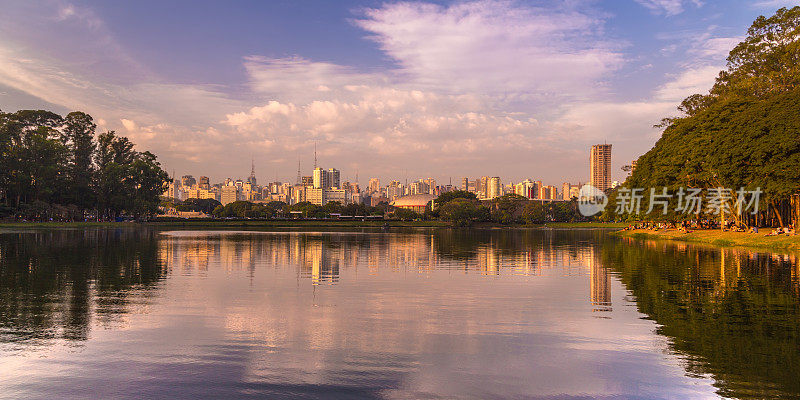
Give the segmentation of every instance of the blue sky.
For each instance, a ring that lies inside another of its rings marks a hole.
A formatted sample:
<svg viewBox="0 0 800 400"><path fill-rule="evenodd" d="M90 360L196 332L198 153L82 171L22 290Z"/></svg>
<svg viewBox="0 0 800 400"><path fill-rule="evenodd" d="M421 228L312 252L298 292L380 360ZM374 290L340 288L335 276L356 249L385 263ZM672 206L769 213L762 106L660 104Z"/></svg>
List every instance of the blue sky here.
<svg viewBox="0 0 800 400"><path fill-rule="evenodd" d="M252 156L262 180L294 180L299 158L307 175L313 161L313 147L318 144L320 165L340 168L346 178L404 178L433 177L441 181L482 175L501 176L506 182L532 178L552 183L587 181L589 144L612 142L615 174L622 179L620 167L649 149L661 133L651 127L662 117L676 114L675 106L685 95L707 91L729 52L756 17L795 3L786 1L726 1L694 0L385 2L381 1L275 1L200 1L31 1L7 2L0 18L0 109L49 108L62 113L77 109L93 114L102 130L115 130L157 154L166 168L180 174L209 175L214 180L248 175Z"/></svg>

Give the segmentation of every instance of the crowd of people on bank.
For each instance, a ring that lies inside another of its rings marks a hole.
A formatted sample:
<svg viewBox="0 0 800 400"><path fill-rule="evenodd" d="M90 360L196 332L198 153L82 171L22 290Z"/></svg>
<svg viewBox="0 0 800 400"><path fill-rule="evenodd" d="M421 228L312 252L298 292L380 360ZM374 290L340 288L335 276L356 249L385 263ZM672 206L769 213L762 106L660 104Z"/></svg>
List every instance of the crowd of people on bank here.
<svg viewBox="0 0 800 400"><path fill-rule="evenodd" d="M722 231L737 232L743 232L757 234L759 233L759 228L755 226L747 228L737 224L733 221L729 221L722 225L719 221L707 220L702 221L683 221L678 223L674 222L652 222L642 221L631 224L623 230L648 230L657 231L671 229L676 229L680 232L687 233L691 233L695 229L721 229ZM791 224L787 227L774 229L765 236L776 236L781 235L792 236L796 235L795 230Z"/></svg>

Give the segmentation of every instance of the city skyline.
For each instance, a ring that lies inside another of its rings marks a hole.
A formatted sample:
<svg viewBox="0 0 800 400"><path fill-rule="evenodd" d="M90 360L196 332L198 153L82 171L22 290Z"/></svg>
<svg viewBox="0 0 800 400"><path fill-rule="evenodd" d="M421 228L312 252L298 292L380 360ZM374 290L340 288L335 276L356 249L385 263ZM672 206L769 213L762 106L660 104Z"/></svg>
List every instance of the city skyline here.
<svg viewBox="0 0 800 400"><path fill-rule="evenodd" d="M255 161L251 160L250 175L245 179L225 178L222 182L212 184L208 176L200 175L198 179L191 175L182 175L180 179L173 173L172 181L163 193L164 197L182 201L193 199L214 199L224 206L239 201L260 203L281 202L291 205L306 202L322 207L330 202L337 202L343 205L352 204L364 204L368 206L375 206L383 202L397 207L413 209L417 212L422 212L434 198L448 192L459 190L474 193L478 200L492 200L510 194L521 196L528 200L565 201L580 197L581 181L577 185L566 180L559 185L546 185L540 180L533 180L529 177L516 183L512 180L504 182L501 177L485 175L477 178L462 177L454 184L450 178L446 184L430 177L402 181L393 179L381 182L380 178L370 177L366 186L362 187L359 181L341 180L341 170L331 167L326 169L319 164L315 150L313 169L310 176L304 174L300 163L295 181L273 181L259 186L256 174ZM610 182L611 144L597 144L590 147L589 183L605 191L617 185L618 181ZM402 205L394 202L402 199ZM169 212L177 213L177 209Z"/></svg>
<svg viewBox="0 0 800 400"><path fill-rule="evenodd" d="M241 3L239 7L190 2L155 2L41 1L8 3L0 17L0 110L49 109L62 114L78 109L94 116L100 132L114 130L156 154L168 171L202 171L214 179L243 174L253 156L264 175L287 181L294 177L298 158L307 169L316 142L321 163L338 166L346 176L379 177L431 176L438 180L488 174L516 181L532 176L553 183L585 179L585 146L606 141L616 144L612 181L626 175L620 168L650 148L661 133L651 126L662 118L678 114L674 106L691 93L705 93L724 64L727 53L744 35L751 20L790 2L688 1L552 2L538 5L517 1L413 2L376 1Z"/></svg>

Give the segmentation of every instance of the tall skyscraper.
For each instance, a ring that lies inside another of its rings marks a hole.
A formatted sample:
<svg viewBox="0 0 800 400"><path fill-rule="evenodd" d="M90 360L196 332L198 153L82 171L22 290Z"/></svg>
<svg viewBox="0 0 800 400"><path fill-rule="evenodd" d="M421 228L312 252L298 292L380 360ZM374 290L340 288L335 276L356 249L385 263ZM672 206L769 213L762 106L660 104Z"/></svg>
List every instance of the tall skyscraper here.
<svg viewBox="0 0 800 400"><path fill-rule="evenodd" d="M326 180L326 176L325 172L323 168L318 167L313 170L313 188L317 189L321 189L325 188L327 184Z"/></svg>
<svg viewBox="0 0 800 400"><path fill-rule="evenodd" d="M590 184L599 189L605 191L611 187L611 154L612 144L599 144L591 146L590 159Z"/></svg>
<svg viewBox="0 0 800 400"><path fill-rule="evenodd" d="M335 188L341 188L340 177L340 171L334 168L330 168L326 171L327 179L327 184L326 189Z"/></svg>
<svg viewBox="0 0 800 400"><path fill-rule="evenodd" d="M501 181L499 177L492 177L488 179L487 188L487 193L486 197L490 199L499 197L503 195Z"/></svg>
<svg viewBox="0 0 800 400"><path fill-rule="evenodd" d="M254 186L257 185L257 180L255 175L255 171L254 162L255 161L251 160L251 171L250 175L247 180L247 183L249 183Z"/></svg>
<svg viewBox="0 0 800 400"><path fill-rule="evenodd" d="M379 193L380 191L380 180L377 178L371 178L369 181L369 192L370 194L375 193Z"/></svg>

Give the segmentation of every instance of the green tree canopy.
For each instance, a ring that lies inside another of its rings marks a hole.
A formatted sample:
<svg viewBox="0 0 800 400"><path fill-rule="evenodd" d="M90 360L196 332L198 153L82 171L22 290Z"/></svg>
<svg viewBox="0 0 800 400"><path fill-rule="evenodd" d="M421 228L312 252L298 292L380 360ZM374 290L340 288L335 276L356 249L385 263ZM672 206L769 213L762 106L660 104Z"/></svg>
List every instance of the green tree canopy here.
<svg viewBox="0 0 800 400"><path fill-rule="evenodd" d="M469 200L477 200L476 194L471 192L460 190L456 190L443 193L434 200L434 204L437 208L442 205L454 199L461 198Z"/></svg>

